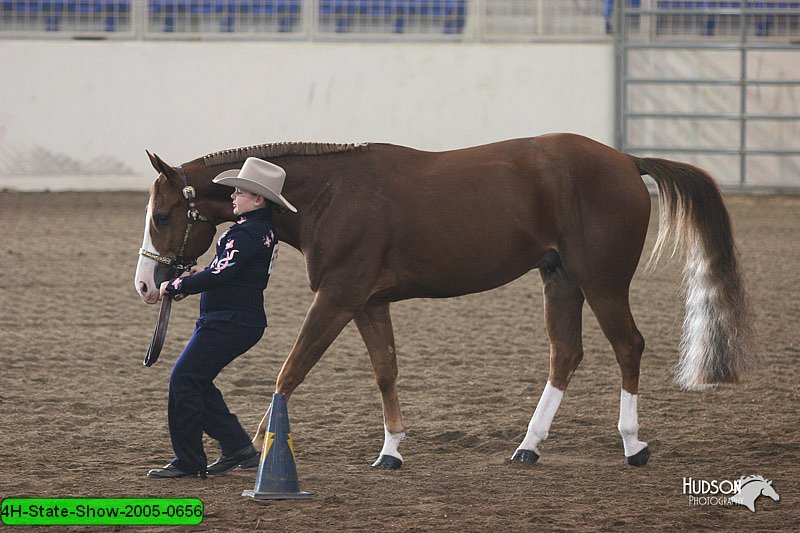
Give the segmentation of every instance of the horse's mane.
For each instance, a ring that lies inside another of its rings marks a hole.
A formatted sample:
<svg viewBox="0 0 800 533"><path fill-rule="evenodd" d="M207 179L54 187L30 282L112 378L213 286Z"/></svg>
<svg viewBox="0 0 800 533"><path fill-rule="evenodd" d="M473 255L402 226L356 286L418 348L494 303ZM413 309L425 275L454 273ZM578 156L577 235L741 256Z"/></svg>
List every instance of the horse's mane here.
<svg viewBox="0 0 800 533"><path fill-rule="evenodd" d="M305 142L279 142L222 150L204 156L203 160L206 167L224 164L242 162L249 157L266 158L299 155L319 155L349 151L368 145L368 143L327 143Z"/></svg>

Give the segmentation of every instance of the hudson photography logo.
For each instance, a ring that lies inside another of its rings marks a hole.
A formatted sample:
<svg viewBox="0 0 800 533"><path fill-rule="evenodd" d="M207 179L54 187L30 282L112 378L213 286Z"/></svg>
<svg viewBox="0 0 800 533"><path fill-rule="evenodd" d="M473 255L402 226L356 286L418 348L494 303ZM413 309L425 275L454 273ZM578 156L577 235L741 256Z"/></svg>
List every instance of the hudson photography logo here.
<svg viewBox="0 0 800 533"><path fill-rule="evenodd" d="M759 475L743 476L737 480L696 479L691 477L683 477L683 494L688 496L689 506L714 506L718 505L725 506L741 505L746 507L752 512L756 511L756 500L761 496L766 496L776 501L780 499L779 495L773 487L772 482Z"/></svg>

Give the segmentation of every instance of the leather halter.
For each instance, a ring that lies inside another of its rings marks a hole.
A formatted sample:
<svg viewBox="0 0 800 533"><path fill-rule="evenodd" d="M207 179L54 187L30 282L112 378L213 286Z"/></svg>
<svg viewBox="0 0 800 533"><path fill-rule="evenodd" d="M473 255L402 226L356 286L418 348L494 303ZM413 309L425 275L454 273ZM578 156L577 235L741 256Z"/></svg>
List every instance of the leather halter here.
<svg viewBox="0 0 800 533"><path fill-rule="evenodd" d="M208 223L215 227L215 225L199 212L195 204L196 192L195 188L189 184L184 170L181 166L174 167L183 184L182 193L188 204L187 216L188 222L181 245L175 258L155 254L141 247L138 254L171 267L173 271L172 277L176 277L187 271L193 266L197 264L196 258L187 260L183 255L187 246L191 229L194 223L199 221Z"/></svg>

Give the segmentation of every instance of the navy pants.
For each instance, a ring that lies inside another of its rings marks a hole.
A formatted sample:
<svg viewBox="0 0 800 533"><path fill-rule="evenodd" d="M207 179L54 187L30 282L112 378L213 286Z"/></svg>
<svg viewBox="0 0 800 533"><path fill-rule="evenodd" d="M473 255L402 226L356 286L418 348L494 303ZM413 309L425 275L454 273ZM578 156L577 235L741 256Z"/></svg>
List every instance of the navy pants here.
<svg viewBox="0 0 800 533"><path fill-rule="evenodd" d="M202 445L203 432L218 441L223 455L230 455L248 446L251 440L234 414L230 412L219 391L212 382L223 368L258 342L264 334L264 327L244 327L225 321L199 318L193 335L173 367L169 385L168 418L171 441L176 456L171 462L179 469L191 472L205 470L208 461Z"/></svg>

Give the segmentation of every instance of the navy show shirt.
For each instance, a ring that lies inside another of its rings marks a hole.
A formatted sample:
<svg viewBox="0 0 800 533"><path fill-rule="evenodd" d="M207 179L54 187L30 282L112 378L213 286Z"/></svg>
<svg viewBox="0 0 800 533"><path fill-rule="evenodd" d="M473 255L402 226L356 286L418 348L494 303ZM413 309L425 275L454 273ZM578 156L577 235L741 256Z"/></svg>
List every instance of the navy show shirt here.
<svg viewBox="0 0 800 533"><path fill-rule="evenodd" d="M218 238L215 258L207 268L195 274L171 280L166 291L170 296L202 293L200 303L200 319L215 319L229 321L241 326L266 327L267 323L263 302L263 292L266 287L277 253L278 243L275 233L271 208L263 208L245 213L227 230Z"/></svg>

